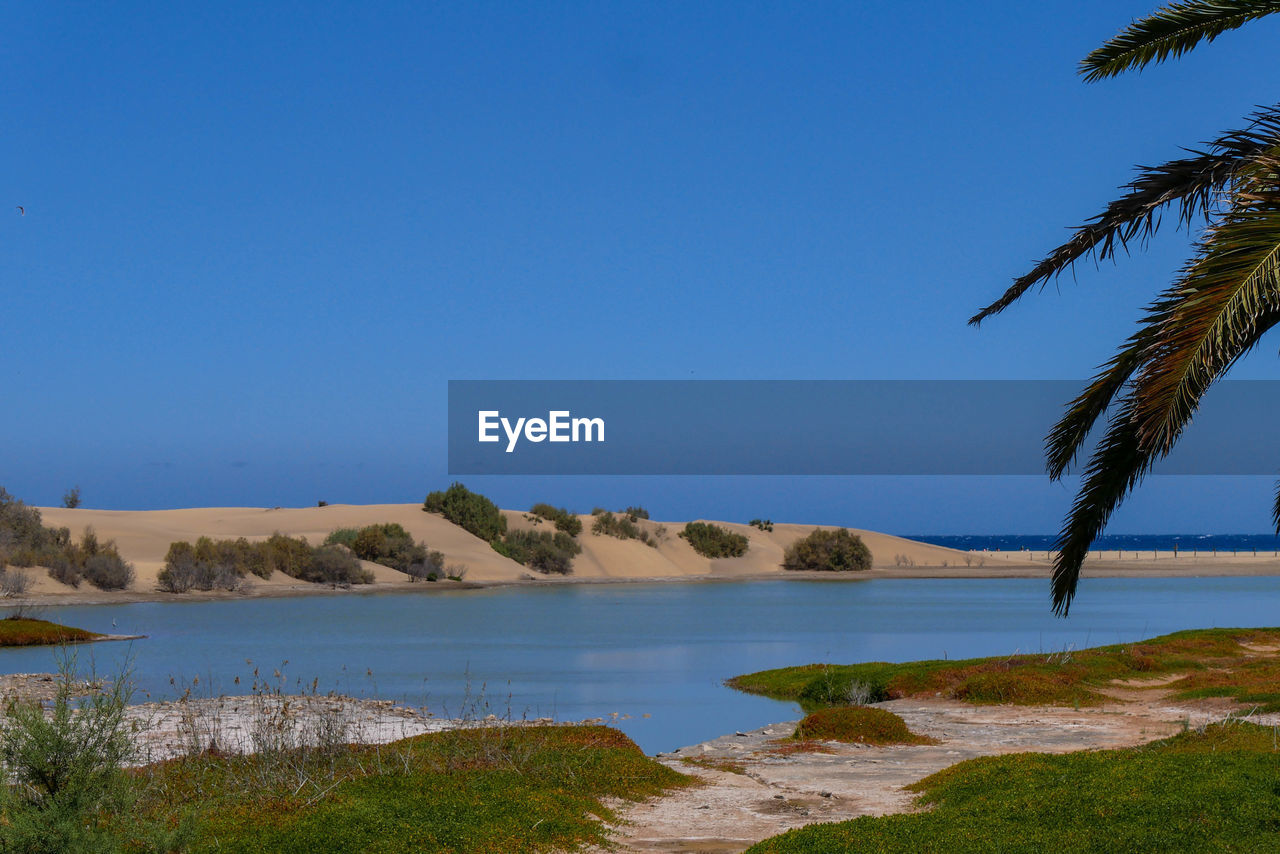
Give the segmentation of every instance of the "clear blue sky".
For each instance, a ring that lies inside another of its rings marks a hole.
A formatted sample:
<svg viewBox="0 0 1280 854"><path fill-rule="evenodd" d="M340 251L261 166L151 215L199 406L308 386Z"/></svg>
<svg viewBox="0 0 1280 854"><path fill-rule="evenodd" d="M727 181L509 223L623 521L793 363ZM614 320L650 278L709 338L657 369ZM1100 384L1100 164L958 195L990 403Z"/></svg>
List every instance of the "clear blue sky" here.
<svg viewBox="0 0 1280 854"><path fill-rule="evenodd" d="M1174 64L1104 84L1084 85L1074 73L1078 59L1153 2L529 4L5 4L0 187L2 392L0 484L34 503L56 503L66 486L81 483L88 505L125 508L412 501L445 483L445 387L449 378L1084 378L1113 351L1149 297L1180 264L1186 237L1169 231L1145 256L1091 270L974 331L964 320L1105 201L1138 163L1156 163L1241 122L1254 105L1280 100L1280 67L1264 61L1280 44L1280 20L1260 21ZM659 516L767 516L920 532L1046 532L1056 529L1071 490L1034 479L508 479L473 482L509 507L547 499L581 508L645 501ZM1264 531L1271 483L1256 478L1154 482L1116 519L1111 531ZM1275 377L1274 347L1266 347L1234 376Z"/></svg>

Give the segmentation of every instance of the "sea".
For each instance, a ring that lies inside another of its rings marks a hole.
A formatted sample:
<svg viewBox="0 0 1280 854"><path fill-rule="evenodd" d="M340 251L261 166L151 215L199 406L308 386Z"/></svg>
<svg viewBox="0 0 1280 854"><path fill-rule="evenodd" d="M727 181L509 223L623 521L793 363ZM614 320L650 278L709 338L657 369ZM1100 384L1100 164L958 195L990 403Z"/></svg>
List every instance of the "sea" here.
<svg viewBox="0 0 1280 854"><path fill-rule="evenodd" d="M1275 534L1107 534L1094 541L1090 550L1151 551L1171 551L1235 553L1246 554L1253 553L1280 552L1280 537ZM1020 551L1046 551L1055 548L1057 534L950 535L904 534L909 539L961 550Z"/></svg>

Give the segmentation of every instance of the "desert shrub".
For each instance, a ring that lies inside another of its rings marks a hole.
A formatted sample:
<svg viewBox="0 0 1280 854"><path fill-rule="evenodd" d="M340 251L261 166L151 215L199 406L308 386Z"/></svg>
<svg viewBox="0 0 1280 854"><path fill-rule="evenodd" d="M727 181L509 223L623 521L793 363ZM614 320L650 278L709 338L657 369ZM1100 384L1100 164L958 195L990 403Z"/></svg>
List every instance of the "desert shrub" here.
<svg viewBox="0 0 1280 854"><path fill-rule="evenodd" d="M771 520L755 518L750 521L749 525L763 531L769 532L773 531L774 526Z"/></svg>
<svg viewBox="0 0 1280 854"><path fill-rule="evenodd" d="M629 506L622 512L630 521L634 522L643 519L647 520L650 519L650 514L644 507L638 506Z"/></svg>
<svg viewBox="0 0 1280 854"><path fill-rule="evenodd" d="M11 700L4 713L4 725L0 727L0 747L9 783L0 788L0 850L28 854L114 854L186 850L192 836L190 822L152 821L135 808L142 789L126 769L138 756L133 736L138 724L127 715L132 690L127 673L110 680L99 680L90 672L87 679L99 687L87 696L81 696L85 680L74 671L74 658L61 657L53 701L46 706L35 701Z"/></svg>
<svg viewBox="0 0 1280 854"><path fill-rule="evenodd" d="M359 559L378 563L406 573L416 580L432 569L427 564L432 564L436 570L442 569L443 557L438 561L429 560L431 554L424 543L416 543L408 532L398 523L373 524L360 529L345 528L334 531L325 539L325 545L340 545L348 547Z"/></svg>
<svg viewBox="0 0 1280 854"><path fill-rule="evenodd" d="M134 571L132 565L122 559L118 552L113 551L103 551L87 557L81 571L82 576L91 584L100 589L107 590L118 590L125 589L131 585L134 579Z"/></svg>
<svg viewBox="0 0 1280 854"><path fill-rule="evenodd" d="M605 511L595 517L592 527L592 534L612 536L621 539L639 539L641 531L634 521L624 516L617 516L609 511Z"/></svg>
<svg viewBox="0 0 1280 854"><path fill-rule="evenodd" d="M16 568L0 570L0 596L7 598L13 598L24 595L29 590L33 580L29 573Z"/></svg>
<svg viewBox="0 0 1280 854"><path fill-rule="evenodd" d="M558 508L546 503L537 503L531 508L530 513L535 516L552 522L558 530L572 537L578 536L582 530L582 522L578 517L564 508Z"/></svg>
<svg viewBox="0 0 1280 854"><path fill-rule="evenodd" d="M531 507L529 512L533 515L538 516L549 521L554 521L563 510L548 503L541 502L535 504Z"/></svg>
<svg viewBox="0 0 1280 854"><path fill-rule="evenodd" d="M358 559L350 548L340 545L324 545L320 547L312 547L305 538L293 538L277 532L260 545L265 554L264 566L301 580L316 583L328 584L335 587L373 582L372 575L361 567Z"/></svg>
<svg viewBox="0 0 1280 854"><path fill-rule="evenodd" d="M562 532L509 531L502 540L493 544L496 550L515 561L544 573L553 574L569 574L572 570L572 559L583 551L581 545L572 537Z"/></svg>
<svg viewBox="0 0 1280 854"><path fill-rule="evenodd" d="M660 542L666 538L666 527L661 525L655 527L652 532L637 524L637 520L626 516L617 516L608 510L595 516L592 527L592 533L596 535L612 536L619 539L636 539L648 546L656 548Z"/></svg>
<svg viewBox="0 0 1280 854"><path fill-rule="evenodd" d="M194 557L175 557L173 546L184 545L189 547L190 543L172 543L165 564L157 574L157 583L160 590L172 593L184 593L196 588L198 584L197 578L199 571Z"/></svg>
<svg viewBox="0 0 1280 854"><path fill-rule="evenodd" d="M815 529L812 533L786 548L782 565L784 569L802 571L861 571L870 569L873 555L859 537L850 533L846 528L835 530Z"/></svg>
<svg viewBox="0 0 1280 854"><path fill-rule="evenodd" d="M303 581L341 586L372 582L372 575L362 568L358 559L348 546L330 543L317 548L310 545L305 538L295 538L276 532L265 541L254 543L242 538L235 540L216 540L203 536L193 544L183 541L171 543L164 565L157 577L159 588L167 592L181 593L193 590L243 590L247 583L244 578L251 573L266 578L276 571Z"/></svg>
<svg viewBox="0 0 1280 854"><path fill-rule="evenodd" d="M10 565L17 567L45 566L52 578L75 587L84 579L102 589L122 589L132 584L133 568L122 558L113 542L101 543L91 528L86 528L78 542L73 542L69 529L44 527L39 509L27 506L0 487L0 569Z"/></svg>
<svg viewBox="0 0 1280 854"><path fill-rule="evenodd" d="M71 544L70 530L66 528L51 528L43 525L40 511L15 498L4 489L0 487L0 565L9 564L22 567L45 565L67 550Z"/></svg>
<svg viewBox="0 0 1280 854"><path fill-rule="evenodd" d="M62 501L62 507L69 509L75 509L81 506L81 490L78 485L65 492Z"/></svg>
<svg viewBox="0 0 1280 854"><path fill-rule="evenodd" d="M423 563L428 555L425 545L416 543L408 532L397 523L369 526L361 530L350 546L358 558L386 565L404 572L408 571L411 565Z"/></svg>
<svg viewBox="0 0 1280 854"><path fill-rule="evenodd" d="M425 580L433 582L449 575L444 565L445 557L441 551L428 551L423 548L421 557L409 564L405 570L411 581Z"/></svg>
<svg viewBox="0 0 1280 854"><path fill-rule="evenodd" d="M265 554L260 544L252 543L245 538L217 540L201 536L194 545L194 555L197 561L209 564L237 577L243 577L250 573L265 577L271 574L267 571Z"/></svg>
<svg viewBox="0 0 1280 854"><path fill-rule="evenodd" d="M77 565L66 555L56 555L46 561L49 577L61 583L66 584L74 588L78 588L82 579Z"/></svg>
<svg viewBox="0 0 1280 854"><path fill-rule="evenodd" d="M353 528L340 528L334 530L326 537L325 544L330 545L336 544L340 545L344 545L350 548L359 534L361 529Z"/></svg>
<svg viewBox="0 0 1280 854"><path fill-rule="evenodd" d="M294 578L302 578L307 570L313 550L305 538L294 538L275 532L260 547L264 557L263 565L267 576L276 571Z"/></svg>
<svg viewBox="0 0 1280 854"><path fill-rule="evenodd" d="M354 584L372 583L373 579L372 574L363 569L355 555L346 547L338 545L327 545L315 549L301 578L308 581L327 584L333 587L348 587Z"/></svg>
<svg viewBox="0 0 1280 854"><path fill-rule="evenodd" d="M38 702L11 702L1 737L5 766L16 785L3 787L6 819L0 834L5 850L29 852L118 851L104 822L98 820L100 812L115 812L129 808L131 789L123 768L134 754L126 712L130 691L122 680L78 703L73 699L77 691L70 671L63 671L49 716Z"/></svg>
<svg viewBox="0 0 1280 854"><path fill-rule="evenodd" d="M195 546L183 541L171 543L163 566L157 577L158 586L165 592L182 593L193 589L205 591L216 590L242 591L246 584L244 580L249 566L262 562L261 548L245 540L217 542L201 537ZM251 559L245 560L242 547L247 547L252 554Z"/></svg>
<svg viewBox="0 0 1280 854"><path fill-rule="evenodd" d="M604 507L595 506L592 510L590 515L595 516L599 516L608 512Z"/></svg>
<svg viewBox="0 0 1280 854"><path fill-rule="evenodd" d="M86 528L78 542L65 544L61 550L45 557L40 561L48 567L49 577L76 588L83 579L102 590L114 590L125 589L133 582L134 568L120 556L113 541L101 542L92 528Z"/></svg>
<svg viewBox="0 0 1280 854"><path fill-rule="evenodd" d="M745 554L748 548L748 541L747 537L713 524L698 522L690 522L678 535L688 542L698 554L708 558L739 557Z"/></svg>
<svg viewBox="0 0 1280 854"><path fill-rule="evenodd" d="M507 526L506 518L495 504L484 496L469 490L462 484L455 482L448 490L432 492L425 499L423 509L427 512L437 513L476 536L491 542L499 539L506 532Z"/></svg>
<svg viewBox="0 0 1280 854"><path fill-rule="evenodd" d="M453 581L461 581L465 579L469 568L464 564L451 564L444 568L445 577ZM439 554L437 551L431 554Z"/></svg>

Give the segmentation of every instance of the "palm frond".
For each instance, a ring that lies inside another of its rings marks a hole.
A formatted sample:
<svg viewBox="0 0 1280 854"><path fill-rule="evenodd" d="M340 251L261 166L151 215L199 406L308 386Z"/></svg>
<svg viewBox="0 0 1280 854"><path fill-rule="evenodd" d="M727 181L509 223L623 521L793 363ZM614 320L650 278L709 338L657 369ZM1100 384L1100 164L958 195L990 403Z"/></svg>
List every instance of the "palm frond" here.
<svg viewBox="0 0 1280 854"><path fill-rule="evenodd" d="M1135 427L1141 444L1163 454L1170 450L1209 387L1273 325L1280 310L1280 191L1241 192L1239 206L1211 228L1180 282L1169 291L1149 321L1157 331L1134 382ZM1268 180L1275 187L1274 174Z"/></svg>
<svg viewBox="0 0 1280 854"><path fill-rule="evenodd" d="M1209 143L1205 151L1190 151L1192 156L1153 167L1141 167L1136 178L1124 187L1125 194L1109 204L1103 212L1077 228L1069 240L1052 251L1029 272L1015 280L1002 296L970 318L969 323L975 325L1002 311L1037 285L1044 285L1083 258L1091 256L1100 261L1113 256L1133 239L1146 240L1159 228L1161 211L1177 202L1179 224L1188 226L1200 215L1209 215L1239 173L1251 167L1258 159L1272 155L1280 144L1280 109L1279 105L1256 112L1245 129L1230 132Z"/></svg>
<svg viewBox="0 0 1280 854"><path fill-rule="evenodd" d="M1112 513L1128 493L1144 476L1153 462L1151 453L1142 451L1132 424L1132 405L1126 401L1109 422L1107 431L1088 463L1082 485L1055 546L1057 552L1051 583L1053 609L1056 614L1066 616L1077 589L1080 573L1090 545L1104 529Z"/></svg>
<svg viewBox="0 0 1280 854"><path fill-rule="evenodd" d="M1280 10L1280 3L1275 0L1184 0L1167 5L1146 17L1135 21L1086 57L1080 64L1080 73L1090 82L1113 77L1130 70L1140 70L1150 64L1181 56L1202 42L1211 42L1223 33Z"/></svg>
<svg viewBox="0 0 1280 854"><path fill-rule="evenodd" d="M1130 337L1120 352L1105 364L1086 389L1068 405L1066 414L1057 422L1046 438L1046 453L1047 467L1051 480L1059 480L1072 464L1097 421L1117 398L1134 373L1141 367L1144 354L1156 332L1152 326L1144 326Z"/></svg>
<svg viewBox="0 0 1280 854"><path fill-rule="evenodd" d="M1276 494L1273 502L1272 517L1274 526L1278 534L1280 534L1280 481L1278 481L1276 487Z"/></svg>
<svg viewBox="0 0 1280 854"><path fill-rule="evenodd" d="M1148 472L1154 463L1167 454L1168 448L1142 443L1139 430L1138 387L1136 383L1121 395L1118 410L1108 423L1107 431L1092 455L1084 473L1083 482L1055 546L1057 552L1052 581L1053 606L1055 613L1066 615L1077 588L1079 576L1090 545L1102 532L1115 509ZM1280 322L1280 308L1270 308L1260 313L1238 339L1234 358L1225 360L1210 379L1209 384L1226 372L1235 360L1255 346L1263 335ZM1149 309L1148 316L1154 321L1159 319L1171 295L1166 295ZM1280 515L1280 495L1276 511Z"/></svg>

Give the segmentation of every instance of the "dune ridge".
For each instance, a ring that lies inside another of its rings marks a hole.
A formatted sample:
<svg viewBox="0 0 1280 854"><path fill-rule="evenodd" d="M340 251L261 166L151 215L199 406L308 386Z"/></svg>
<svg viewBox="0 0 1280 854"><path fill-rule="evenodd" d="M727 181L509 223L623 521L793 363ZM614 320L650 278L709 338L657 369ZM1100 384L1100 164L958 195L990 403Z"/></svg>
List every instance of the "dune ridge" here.
<svg viewBox="0 0 1280 854"><path fill-rule="evenodd" d="M789 575L780 566L786 545L820 526L776 523L772 531L763 531L745 524L707 520L749 537L749 551L740 558L711 560L698 555L678 534L685 522L639 520L642 527L655 534L666 531L657 546L590 533L593 517L582 514L583 531L578 538L583 547L570 576L544 576L497 553L489 544L437 515L424 512L420 504L334 505L296 508L219 507L137 511L88 509L40 508L46 525L69 527L74 535L91 526L101 538L115 540L122 556L135 566L136 576L132 589L114 594L89 588L74 589L48 578L43 570L33 569L33 595L101 599L118 597L175 598L155 590L156 578L171 542L201 537L264 539L277 532L319 543L333 530L389 522L400 523L413 537L446 554L446 563L466 566L466 582L487 585L537 582L556 583L599 581L783 577ZM923 573L929 568L963 567L966 553L886 534L849 528L863 538L875 558L872 573ZM366 562L376 581L367 590L443 588L451 584L410 583L404 573ZM267 580L253 579L253 595L281 595L319 588L277 573ZM510 529L552 530L550 523L535 524L524 512L504 510ZM1002 566L1035 566L1029 562L992 559Z"/></svg>
<svg viewBox="0 0 1280 854"><path fill-rule="evenodd" d="M49 578L43 569L33 569L30 597L56 603L188 598L229 598L246 594L207 593L167 594L156 589L156 577L171 542L201 537L264 539L277 532L319 543L334 529L392 522L400 524L416 539L445 554L446 564L466 566L465 586L789 578L969 578L1048 577L1053 557L1043 552L965 552L877 532L848 527L861 537L873 554L873 569L857 573L791 573L780 568L785 547L815 529L840 527L777 522L769 532L745 524L703 519L748 537L750 546L743 557L711 560L700 556L678 535L685 522L640 520L638 524L652 534L666 529L657 546L590 533L594 517L580 514L584 531L577 537L583 548L569 576L544 576L497 553L488 543L414 503L285 508L222 507L135 511L90 509L40 508L46 525L69 527L74 535L91 526L100 538L115 540L123 557L134 565L137 576L130 590L109 592L83 586L77 590ZM1085 571L1095 576L1280 575L1280 560L1272 556L1172 556L1166 553L1099 553L1088 560ZM366 562L376 581L355 589L360 592L458 589L457 582L414 583L394 569ZM252 578L249 595L289 595L326 592L327 588L278 574L267 580ZM554 530L550 523L537 524L523 511L503 510L511 529Z"/></svg>

